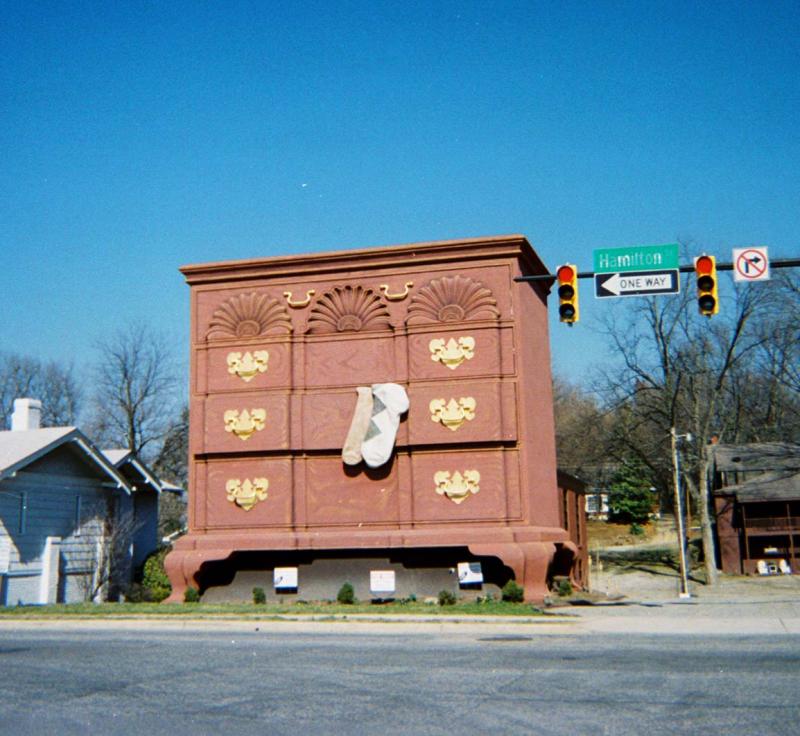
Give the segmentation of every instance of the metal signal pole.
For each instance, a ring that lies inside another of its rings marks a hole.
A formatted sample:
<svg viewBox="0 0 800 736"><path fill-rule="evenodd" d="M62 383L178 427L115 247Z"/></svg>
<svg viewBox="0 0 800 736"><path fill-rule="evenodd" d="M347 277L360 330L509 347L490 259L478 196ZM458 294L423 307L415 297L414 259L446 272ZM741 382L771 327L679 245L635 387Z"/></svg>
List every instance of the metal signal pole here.
<svg viewBox="0 0 800 736"><path fill-rule="evenodd" d="M687 569L683 506L680 485L680 469L678 447L678 437L690 437L690 435L678 435L674 426L670 430L672 456L675 502L675 516L678 539L680 574L680 587L679 598L684 599L690 598L688 586L688 574Z"/></svg>

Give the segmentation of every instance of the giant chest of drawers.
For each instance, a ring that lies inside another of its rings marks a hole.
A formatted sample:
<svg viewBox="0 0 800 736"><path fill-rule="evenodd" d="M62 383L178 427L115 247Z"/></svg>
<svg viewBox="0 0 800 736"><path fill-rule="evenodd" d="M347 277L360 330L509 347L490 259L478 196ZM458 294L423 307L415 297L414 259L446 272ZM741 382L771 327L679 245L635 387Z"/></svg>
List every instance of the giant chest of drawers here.
<svg viewBox="0 0 800 736"><path fill-rule="evenodd" d="M529 598L542 597L548 562L568 537L559 524L545 286L514 282L514 276L547 271L521 235L301 256L189 266L182 269L191 287L191 365L189 534L180 540L166 562L177 600L186 585L195 584L201 564L244 550L348 549L464 545L476 554L496 554L524 581ZM340 455L356 402L356 386L395 382L407 389L410 407L399 426L392 461L377 469L344 465Z"/></svg>

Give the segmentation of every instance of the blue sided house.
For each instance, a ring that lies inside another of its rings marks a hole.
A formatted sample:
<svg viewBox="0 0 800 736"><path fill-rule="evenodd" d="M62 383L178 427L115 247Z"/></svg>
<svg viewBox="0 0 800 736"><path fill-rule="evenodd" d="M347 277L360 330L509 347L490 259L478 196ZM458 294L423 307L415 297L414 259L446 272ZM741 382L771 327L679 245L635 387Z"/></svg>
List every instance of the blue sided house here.
<svg viewBox="0 0 800 736"><path fill-rule="evenodd" d="M16 399L10 431L0 431L0 606L115 600L129 587L134 571L157 546L158 499L162 488L153 473L128 450L99 450L77 427L40 427L41 403L33 399Z"/></svg>

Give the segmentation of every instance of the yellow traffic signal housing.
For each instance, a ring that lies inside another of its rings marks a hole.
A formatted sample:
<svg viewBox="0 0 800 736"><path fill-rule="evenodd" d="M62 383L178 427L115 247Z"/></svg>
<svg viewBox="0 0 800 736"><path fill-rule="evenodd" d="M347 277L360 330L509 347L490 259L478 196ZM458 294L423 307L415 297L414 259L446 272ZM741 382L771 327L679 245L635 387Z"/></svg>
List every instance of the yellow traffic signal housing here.
<svg viewBox="0 0 800 736"><path fill-rule="evenodd" d="M559 304L559 318L561 322L572 324L579 320L578 287L577 278L578 274L577 267L572 264L564 264L557 269L557 273Z"/></svg>
<svg viewBox="0 0 800 736"><path fill-rule="evenodd" d="M698 307L700 314L709 317L719 312L719 302L717 284L716 262L714 256L702 255L696 259L694 264L696 276Z"/></svg>

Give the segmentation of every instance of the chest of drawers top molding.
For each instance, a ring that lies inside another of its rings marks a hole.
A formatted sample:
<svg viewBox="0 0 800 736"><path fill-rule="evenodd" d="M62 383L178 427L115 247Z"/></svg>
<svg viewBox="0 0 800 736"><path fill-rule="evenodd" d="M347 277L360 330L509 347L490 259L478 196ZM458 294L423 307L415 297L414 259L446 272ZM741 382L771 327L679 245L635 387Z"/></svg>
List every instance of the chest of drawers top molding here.
<svg viewBox="0 0 800 736"><path fill-rule="evenodd" d="M307 289L301 307L291 298L292 291L285 291L283 299L274 295L276 290L257 286L247 290L223 293L207 299L202 295L201 311L210 315L200 315L198 340L207 342L286 338L293 336L343 336L348 334L390 332L418 327L451 326L470 323L496 323L502 315L493 291L481 280L456 274L430 279L417 290L412 289L408 280L403 296L354 283L336 284L324 289Z"/></svg>

